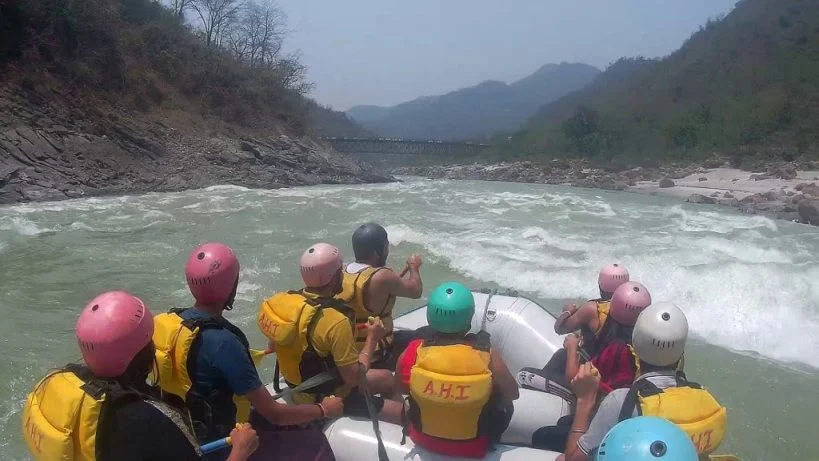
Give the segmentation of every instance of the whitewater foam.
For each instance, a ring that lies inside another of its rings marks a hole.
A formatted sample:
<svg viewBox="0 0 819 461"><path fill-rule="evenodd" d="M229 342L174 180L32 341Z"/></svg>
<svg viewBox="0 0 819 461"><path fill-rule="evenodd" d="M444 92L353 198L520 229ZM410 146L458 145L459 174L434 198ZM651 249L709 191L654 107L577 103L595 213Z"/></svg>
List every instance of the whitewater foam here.
<svg viewBox="0 0 819 461"><path fill-rule="evenodd" d="M40 228L35 222L27 218L18 216L13 216L9 217L0 217L0 230L12 231L19 235L26 236L35 236L45 232L49 232L52 230Z"/></svg>

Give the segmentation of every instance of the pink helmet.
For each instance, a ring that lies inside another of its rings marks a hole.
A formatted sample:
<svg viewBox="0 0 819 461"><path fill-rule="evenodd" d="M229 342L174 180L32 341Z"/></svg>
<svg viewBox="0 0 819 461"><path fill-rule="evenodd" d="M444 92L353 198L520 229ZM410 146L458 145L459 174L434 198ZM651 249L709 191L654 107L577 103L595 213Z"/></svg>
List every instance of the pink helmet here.
<svg viewBox="0 0 819 461"><path fill-rule="evenodd" d="M307 287L323 287L332 281L334 277L342 267L343 263L342 255L339 249L332 245L325 243L317 243L304 252L300 260L300 268L302 277L304 282Z"/></svg>
<svg viewBox="0 0 819 461"><path fill-rule="evenodd" d="M637 282L627 282L619 286L614 293L611 300L610 314L612 318L623 325L630 326L634 325L640 313L651 304L651 297L649 292L645 286Z"/></svg>
<svg viewBox="0 0 819 461"><path fill-rule="evenodd" d="M223 305L229 302L238 280L240 268L239 262L233 250L226 245L219 243L206 243L193 250L186 264L185 273L189 289L196 301L204 305L210 306Z"/></svg>
<svg viewBox="0 0 819 461"><path fill-rule="evenodd" d="M624 283L629 281L629 272L623 267L617 264L610 264L604 267L603 267L598 276L598 285L602 295L607 294L610 296L615 292L618 287Z"/></svg>
<svg viewBox="0 0 819 461"><path fill-rule="evenodd" d="M95 375L105 378L114 378L122 375L136 355L151 342L154 329L153 316L141 299L123 291L112 291L101 294L88 303L82 312L76 324L75 332L84 361Z"/></svg>

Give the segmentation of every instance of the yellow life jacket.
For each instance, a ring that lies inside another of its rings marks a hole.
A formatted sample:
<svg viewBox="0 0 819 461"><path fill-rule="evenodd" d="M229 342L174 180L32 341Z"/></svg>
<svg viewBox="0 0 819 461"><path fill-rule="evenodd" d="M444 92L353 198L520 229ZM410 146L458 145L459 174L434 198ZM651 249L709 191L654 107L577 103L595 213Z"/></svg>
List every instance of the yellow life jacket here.
<svg viewBox="0 0 819 461"><path fill-rule="evenodd" d="M353 316L352 310L341 301L333 298L321 298L303 291L291 291L278 293L262 302L257 319L260 328L267 338L274 343L277 356L274 380L274 389L280 393L279 376L283 376L286 383L291 388L314 376L324 372L329 372L335 375L332 380L301 393L297 399L301 402L318 401L321 397L333 394L344 398L350 391L338 374L332 354L320 355L313 345L314 330L323 317L321 311L328 308L337 310L350 320Z"/></svg>
<svg viewBox="0 0 819 461"><path fill-rule="evenodd" d="M582 340L583 345L581 350L585 355L584 359L589 360L601 352L608 332L613 326L614 320L609 317L611 302L600 299L591 300L596 303L597 308L598 328L593 331L585 325L581 330ZM630 334L628 340L630 343Z"/></svg>
<svg viewBox="0 0 819 461"><path fill-rule="evenodd" d="M443 439L457 441L471 440L485 434L486 420L484 411L492 394L492 374L489 367L490 357L488 342L474 345L435 338L423 342L417 351L417 359L411 370L409 384L410 394L409 421L415 429L427 435Z"/></svg>
<svg viewBox="0 0 819 461"><path fill-rule="evenodd" d="M155 326L153 340L155 346L159 385L164 392L177 396L184 403L196 425L197 433L201 438L206 433L230 431L238 423L248 422L251 405L246 397L233 394L215 393L206 396L200 395L193 389L192 379L196 358L191 352L196 346L199 335L204 329L226 329L235 335L245 347L251 360L256 364L260 358L251 355L247 337L237 328L222 318L206 318L186 320L180 315L187 309L173 309L169 312L157 315L154 319Z"/></svg>
<svg viewBox="0 0 819 461"><path fill-rule="evenodd" d="M390 296L385 305L378 310L368 308L364 302L366 290L374 275L382 270L391 270L384 267L374 267L362 264L360 270L349 273L350 265L345 267L343 273L343 290L335 297L350 306L356 315L354 321L356 328L356 346L359 353L363 347L367 334L367 330L359 327L365 324L370 316L376 316L380 317L388 333L379 343L376 352L377 360L379 351L389 348L394 342L392 313L396 300L395 296Z"/></svg>
<svg viewBox="0 0 819 461"><path fill-rule="evenodd" d="M594 333L596 336L599 335L608 320L611 306L611 301L597 300L596 302L597 306L598 326L597 330Z"/></svg>
<svg viewBox="0 0 819 461"><path fill-rule="evenodd" d="M34 461L94 461L100 456L102 443L106 440L106 435L99 423L110 408L131 401L143 400L137 392L125 390L115 382L96 378L87 368L77 365L68 365L63 369L50 374L40 381L34 389L27 397L22 416L23 436Z"/></svg>
<svg viewBox="0 0 819 461"><path fill-rule="evenodd" d="M712 394L698 384L688 381L682 372L676 372L675 376L677 381L676 387L661 389L647 379L638 379L631 388L619 415L619 421L632 417L635 407L640 415L662 417L676 424L688 434L700 455L707 455L716 450L725 437L727 426L727 409L721 406Z"/></svg>

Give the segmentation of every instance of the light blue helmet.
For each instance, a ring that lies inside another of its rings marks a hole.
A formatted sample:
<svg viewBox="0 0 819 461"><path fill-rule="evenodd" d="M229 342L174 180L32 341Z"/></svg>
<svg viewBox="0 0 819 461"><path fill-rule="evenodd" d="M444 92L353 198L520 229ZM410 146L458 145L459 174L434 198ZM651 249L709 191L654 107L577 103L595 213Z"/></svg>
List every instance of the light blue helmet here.
<svg viewBox="0 0 819 461"><path fill-rule="evenodd" d="M605 436L598 450L595 461L698 461L698 453L692 442L686 433L676 425L662 418L651 416L641 416L628 419L617 424Z"/></svg>

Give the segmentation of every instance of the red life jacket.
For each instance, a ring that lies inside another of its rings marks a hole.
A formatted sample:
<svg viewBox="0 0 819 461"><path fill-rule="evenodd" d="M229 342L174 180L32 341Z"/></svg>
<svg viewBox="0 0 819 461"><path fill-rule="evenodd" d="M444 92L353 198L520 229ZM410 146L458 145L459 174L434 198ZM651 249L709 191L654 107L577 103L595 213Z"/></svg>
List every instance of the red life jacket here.
<svg viewBox="0 0 819 461"><path fill-rule="evenodd" d="M608 393L615 389L622 388L630 388L637 374L637 365L636 358L631 348L627 343L620 341L613 341L604 347L599 354L590 360L600 373L601 379L599 389L604 392Z"/></svg>

